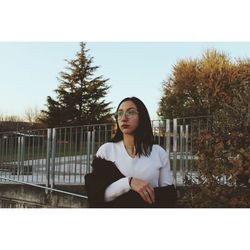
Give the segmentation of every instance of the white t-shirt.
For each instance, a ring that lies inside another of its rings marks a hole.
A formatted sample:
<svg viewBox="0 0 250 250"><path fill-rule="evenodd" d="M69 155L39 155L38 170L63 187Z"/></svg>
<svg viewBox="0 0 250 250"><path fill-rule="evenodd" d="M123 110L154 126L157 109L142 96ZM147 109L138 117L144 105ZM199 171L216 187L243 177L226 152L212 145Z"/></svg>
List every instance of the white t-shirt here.
<svg viewBox="0 0 250 250"><path fill-rule="evenodd" d="M106 143L101 146L97 151L96 156L115 163L115 164L123 175L127 177L122 178L108 186L105 191L105 200L110 201L127 192L131 189L129 183L129 178L132 177L144 180L149 182L152 187L158 187L170 185L173 183L170 168L169 153L164 150L161 146L157 145L153 145L151 154L147 157L142 155L139 159L137 154L134 159L128 154L125 148L123 141L115 143Z"/></svg>

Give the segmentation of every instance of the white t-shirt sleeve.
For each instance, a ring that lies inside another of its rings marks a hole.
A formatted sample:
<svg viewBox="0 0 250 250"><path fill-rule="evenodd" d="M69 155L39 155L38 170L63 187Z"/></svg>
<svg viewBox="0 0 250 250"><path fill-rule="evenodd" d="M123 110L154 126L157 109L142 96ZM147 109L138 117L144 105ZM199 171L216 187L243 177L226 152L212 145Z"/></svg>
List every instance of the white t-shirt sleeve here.
<svg viewBox="0 0 250 250"><path fill-rule="evenodd" d="M160 168L159 181L159 186L161 187L174 184L173 183L172 176L170 167L169 152L162 149L160 152L160 155L162 163L162 167Z"/></svg>
<svg viewBox="0 0 250 250"><path fill-rule="evenodd" d="M106 144L101 145L97 151L96 153L96 157L103 158L101 159L109 160L108 157L107 153L106 153L109 146L107 142Z"/></svg>
<svg viewBox="0 0 250 250"><path fill-rule="evenodd" d="M112 201L113 200L119 196L129 191L131 188L129 184L129 179L127 176L116 181L108 186L105 191L104 197L106 202ZM110 148L109 147L113 145L109 143L105 143L107 144L103 144L98 150L96 154L97 157L107 160L110 160L109 153L107 152L110 152Z"/></svg>
<svg viewBox="0 0 250 250"><path fill-rule="evenodd" d="M106 188L104 197L106 202L112 201L113 200L119 196L129 191L131 188L129 184L129 178L127 177L125 177L118 180L111 184Z"/></svg>

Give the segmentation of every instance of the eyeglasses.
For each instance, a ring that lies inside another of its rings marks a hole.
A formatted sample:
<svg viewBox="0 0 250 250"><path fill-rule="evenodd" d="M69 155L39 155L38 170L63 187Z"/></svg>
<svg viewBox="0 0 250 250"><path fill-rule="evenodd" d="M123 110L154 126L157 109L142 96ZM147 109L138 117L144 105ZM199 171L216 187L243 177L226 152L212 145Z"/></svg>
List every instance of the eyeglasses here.
<svg viewBox="0 0 250 250"><path fill-rule="evenodd" d="M115 117L120 120L123 116L125 113L125 117L127 118L131 118L138 114L139 112L133 109L129 109L131 110L127 110L126 112L122 111L118 111L115 113Z"/></svg>

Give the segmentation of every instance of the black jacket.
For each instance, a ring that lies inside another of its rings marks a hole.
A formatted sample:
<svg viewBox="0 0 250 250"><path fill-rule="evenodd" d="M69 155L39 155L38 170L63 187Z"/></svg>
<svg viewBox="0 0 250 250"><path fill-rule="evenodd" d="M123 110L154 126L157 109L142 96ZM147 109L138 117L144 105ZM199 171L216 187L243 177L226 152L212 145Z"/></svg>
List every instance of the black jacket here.
<svg viewBox="0 0 250 250"><path fill-rule="evenodd" d="M144 201L138 193L132 190L118 197L114 200L110 202L105 202L104 198L104 194L107 187L114 182L121 178L125 177L119 170L114 163L101 158L95 157L92 164L93 172L85 175L85 183L88 197L89 207L104 208L151 208L158 207L156 208L165 207L174 207L176 199L176 191L174 185L170 185L165 187L158 187L154 188L155 192L155 204L149 204Z"/></svg>

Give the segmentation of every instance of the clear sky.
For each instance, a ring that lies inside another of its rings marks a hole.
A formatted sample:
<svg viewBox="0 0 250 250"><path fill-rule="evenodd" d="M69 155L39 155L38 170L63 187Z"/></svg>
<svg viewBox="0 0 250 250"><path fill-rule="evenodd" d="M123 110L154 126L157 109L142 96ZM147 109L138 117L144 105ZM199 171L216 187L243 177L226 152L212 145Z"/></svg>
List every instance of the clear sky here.
<svg viewBox="0 0 250 250"><path fill-rule="evenodd" d="M198 42L111 42L87 42L86 48L89 49L89 55L94 57L94 65L100 66L96 73L110 79L108 82L111 87L105 100L112 102L112 107L115 108L123 97L132 96L136 96L143 100L148 108L152 120L156 118L156 112L162 92L162 83L171 73L173 65L179 60L177 59L199 57L205 49L211 48L215 48L226 53L233 58L238 57L250 57L250 42L220 42L215 43L209 42L206 43ZM64 59L73 59L80 47L78 42L0 42L0 85L1 89L0 104L0 114L7 115L14 115L23 116L26 109L37 107L39 110L45 108L46 98L49 95L55 97L54 89L56 89L58 85L57 77L59 76L59 72L64 70L67 65Z"/></svg>

